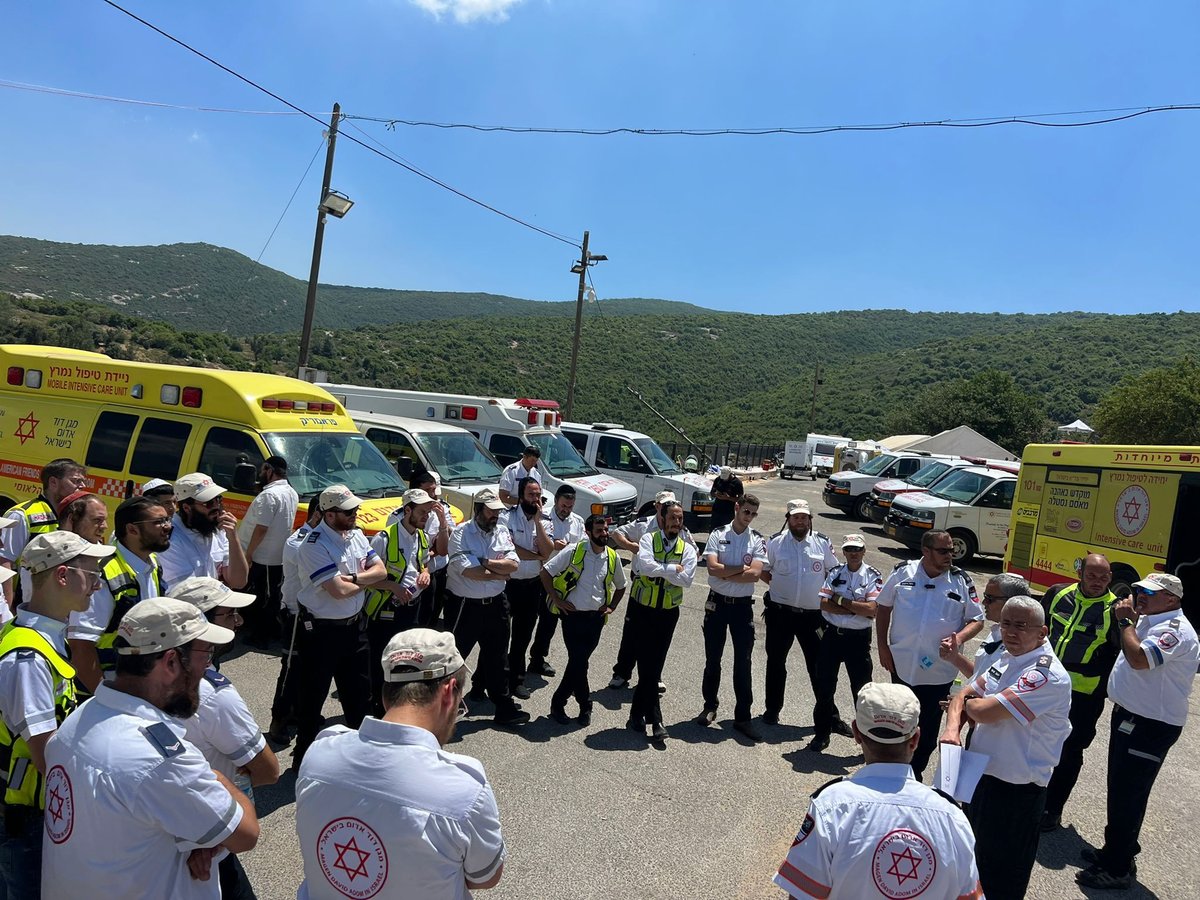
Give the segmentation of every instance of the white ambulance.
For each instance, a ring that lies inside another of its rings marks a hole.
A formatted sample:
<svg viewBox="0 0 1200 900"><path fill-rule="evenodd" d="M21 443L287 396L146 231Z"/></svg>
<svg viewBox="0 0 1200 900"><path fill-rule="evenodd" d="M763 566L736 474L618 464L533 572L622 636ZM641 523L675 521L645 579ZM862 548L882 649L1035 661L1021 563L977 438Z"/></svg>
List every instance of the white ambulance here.
<svg viewBox="0 0 1200 900"><path fill-rule="evenodd" d="M535 445L542 451L539 464L544 492L551 496L565 482L575 488L577 497L575 511L585 517L590 514L604 515L617 524L631 520L637 513L637 491L624 481L602 473L583 459L562 432L558 403L552 400L497 398L377 388L340 384L321 384L323 388L343 399L350 416L357 416L359 411L453 425L466 429L474 435L502 466L520 460L525 445Z"/></svg>

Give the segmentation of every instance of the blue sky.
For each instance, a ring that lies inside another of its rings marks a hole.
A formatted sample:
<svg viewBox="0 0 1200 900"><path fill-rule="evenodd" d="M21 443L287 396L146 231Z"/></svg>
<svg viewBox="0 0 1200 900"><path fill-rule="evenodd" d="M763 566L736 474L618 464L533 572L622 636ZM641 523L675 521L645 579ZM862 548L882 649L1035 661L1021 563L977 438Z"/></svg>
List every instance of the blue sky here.
<svg viewBox="0 0 1200 900"><path fill-rule="evenodd" d="M643 137L498 134L354 123L397 155L471 195L577 242L589 228L593 251L611 257L592 271L599 297L664 297L732 311L784 313L870 307L978 311L1168 311L1197 308L1200 111L1178 111L1098 127L1058 129L1013 126L797 136ZM881 123L1200 102L1200 7L1194 2L732 2L721 0L239 0L127 0L130 9L306 109L327 114L335 100L350 114L462 123L567 127L707 128ZM0 108L10 129L0 154L8 178L0 211L0 232L88 243L139 244L205 241L257 256L322 138L317 124L299 117L209 113L108 103L0 88ZM397 288L484 291L538 299L574 299L576 250L488 213L343 140L338 143L333 185L358 203L348 217L327 226L321 281ZM279 111L280 105L97 0L7 4L0 18L7 37L0 79L181 105ZM306 279L321 164L318 158L261 261Z"/></svg>

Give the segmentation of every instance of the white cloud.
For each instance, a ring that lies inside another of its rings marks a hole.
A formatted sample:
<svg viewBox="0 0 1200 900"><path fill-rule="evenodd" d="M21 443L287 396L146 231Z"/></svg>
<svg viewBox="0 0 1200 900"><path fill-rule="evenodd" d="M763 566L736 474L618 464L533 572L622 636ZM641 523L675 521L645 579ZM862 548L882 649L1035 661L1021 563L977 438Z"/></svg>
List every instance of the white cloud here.
<svg viewBox="0 0 1200 900"><path fill-rule="evenodd" d="M482 19L498 22L505 21L508 17L508 11L524 0L410 0L410 2L439 19L446 13L450 13L458 23L463 24Z"/></svg>
<svg viewBox="0 0 1200 900"><path fill-rule="evenodd" d="M197 143L203 141L203 135L197 130L193 130L187 139L189 143Z"/></svg>

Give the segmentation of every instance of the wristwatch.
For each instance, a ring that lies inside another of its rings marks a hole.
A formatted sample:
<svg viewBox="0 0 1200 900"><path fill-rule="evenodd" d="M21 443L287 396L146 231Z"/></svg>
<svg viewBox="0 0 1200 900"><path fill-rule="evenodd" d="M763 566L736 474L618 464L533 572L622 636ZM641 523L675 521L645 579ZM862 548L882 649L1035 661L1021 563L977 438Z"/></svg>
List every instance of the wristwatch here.
<svg viewBox="0 0 1200 900"><path fill-rule="evenodd" d="M353 584L358 585L358 573L356 572L350 574L350 578Z"/></svg>
<svg viewBox="0 0 1200 900"><path fill-rule="evenodd" d="M1127 618L1123 618L1118 621L1119 627L1123 629L1131 626L1135 625L1134 620Z"/></svg>

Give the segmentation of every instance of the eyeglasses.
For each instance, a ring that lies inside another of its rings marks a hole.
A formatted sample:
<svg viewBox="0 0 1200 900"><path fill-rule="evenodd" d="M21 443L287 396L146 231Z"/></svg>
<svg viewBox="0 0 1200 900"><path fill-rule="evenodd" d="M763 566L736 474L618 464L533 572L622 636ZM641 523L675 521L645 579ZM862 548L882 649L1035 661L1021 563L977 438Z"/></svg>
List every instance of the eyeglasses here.
<svg viewBox="0 0 1200 900"><path fill-rule="evenodd" d="M983 602L987 603L1004 601L1008 598L998 595L992 595L985 592L982 597Z"/></svg>
<svg viewBox="0 0 1200 900"><path fill-rule="evenodd" d="M171 517L164 517L146 520L139 520L130 524L141 525L150 525L156 527L165 527L171 523Z"/></svg>
<svg viewBox="0 0 1200 900"><path fill-rule="evenodd" d="M200 654L204 661L205 666L211 663L217 648L214 646L210 646L206 648L189 647L188 650L189 655L196 654Z"/></svg>
<svg viewBox="0 0 1200 900"><path fill-rule="evenodd" d="M933 547L928 549L932 550L931 551L940 555L951 555L954 551L954 547Z"/></svg>
<svg viewBox="0 0 1200 900"><path fill-rule="evenodd" d="M861 553L865 552L865 548L861 547L843 547L843 553Z"/></svg>
<svg viewBox="0 0 1200 900"><path fill-rule="evenodd" d="M220 496L209 501L204 501L194 500L193 502L198 506L203 506L212 509L219 509L223 508L223 500Z"/></svg>
<svg viewBox="0 0 1200 900"><path fill-rule="evenodd" d="M72 566L65 566L65 568L78 572L85 576L89 584L99 584L101 580L101 574L98 570L88 569Z"/></svg>
<svg viewBox="0 0 1200 900"><path fill-rule="evenodd" d="M236 609L223 609L215 612L213 618L219 620L231 620L239 623L243 620L240 612Z"/></svg>
<svg viewBox="0 0 1200 900"><path fill-rule="evenodd" d="M1142 596L1151 597L1155 596L1160 592L1157 590L1149 590L1145 588L1134 586L1135 593Z"/></svg>

